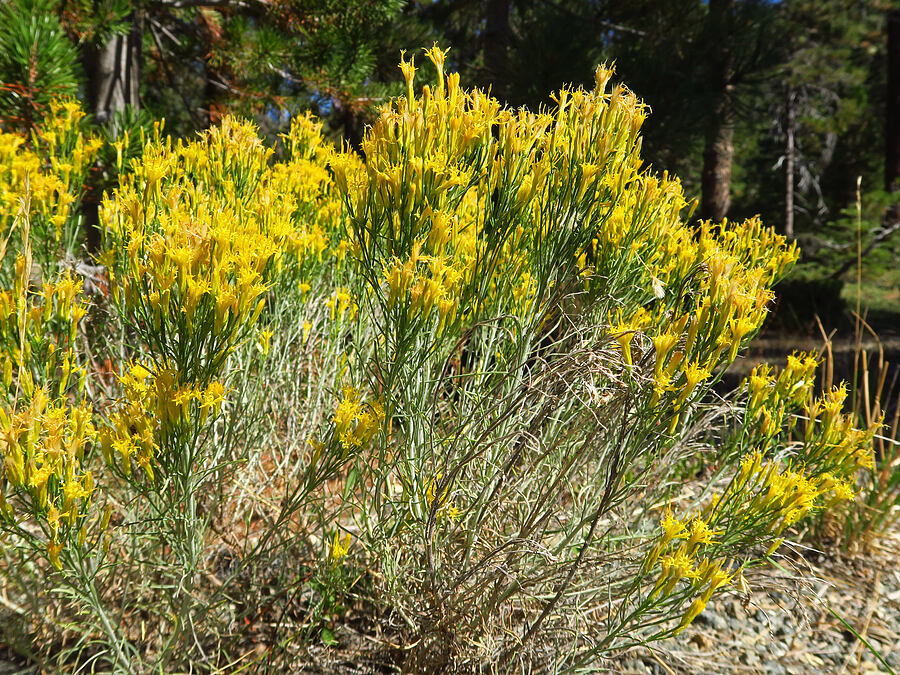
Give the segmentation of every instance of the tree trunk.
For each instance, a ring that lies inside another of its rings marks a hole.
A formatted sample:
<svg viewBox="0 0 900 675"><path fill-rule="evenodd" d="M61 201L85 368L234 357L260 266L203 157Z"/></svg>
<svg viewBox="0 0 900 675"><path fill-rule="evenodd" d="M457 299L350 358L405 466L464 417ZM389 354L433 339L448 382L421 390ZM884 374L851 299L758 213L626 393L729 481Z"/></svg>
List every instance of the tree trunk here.
<svg viewBox="0 0 900 675"><path fill-rule="evenodd" d="M109 125L117 114L130 105L136 110L140 108L139 92L139 80L141 60L142 22L140 15L136 12L132 15L131 30L126 34L113 35L104 45L85 45L83 53L83 63L87 81L86 97L89 110L100 124Z"/></svg>
<svg viewBox="0 0 900 675"><path fill-rule="evenodd" d="M794 186L795 142L795 122L794 91L792 87L788 87L785 101L786 111L786 123L785 176L785 218L784 233L788 240L792 240L794 236Z"/></svg>
<svg viewBox="0 0 900 675"><path fill-rule="evenodd" d="M900 177L900 10L894 10L887 13L887 96L886 119L885 188L888 192L892 192L900 188L898 181Z"/></svg>
<svg viewBox="0 0 900 675"><path fill-rule="evenodd" d="M886 122L885 135L886 141L885 164L885 188L890 194L900 189L900 10L892 10L887 13L887 61ZM900 229L900 205L895 201L888 206L882 216L882 227L880 232L860 256L865 254Z"/></svg>
<svg viewBox="0 0 900 675"><path fill-rule="evenodd" d="M486 21L483 39L483 57L486 74L491 85L492 94L504 102L509 93L509 58L508 54L510 34L510 0L488 0L485 7L486 15Z"/></svg>
<svg viewBox="0 0 900 675"><path fill-rule="evenodd" d="M730 185L734 146L733 142L735 121L732 78L733 74L732 31L733 0L709 0L708 21L709 35L715 45L710 56L712 94L711 98L710 115L707 121L701 180L701 218L720 222L726 216L730 205Z"/></svg>
<svg viewBox="0 0 900 675"><path fill-rule="evenodd" d="M730 188L732 165L734 150L733 140L734 132L734 120L730 102L723 102L714 108L714 115L708 124L705 144L704 161L701 179L701 218L718 222L726 217L730 204Z"/></svg>
<svg viewBox="0 0 900 675"><path fill-rule="evenodd" d="M210 128L219 122L222 116L222 107L220 100L222 97L222 89L219 83L216 72L208 60L204 65L205 82L203 96L203 128Z"/></svg>
<svg viewBox="0 0 900 675"><path fill-rule="evenodd" d="M82 53L82 61L86 78L86 102L88 110L94 117L97 123L109 127L115 123L116 114L125 110L126 106L132 106L136 112L140 108L139 91L143 23L140 14L136 10L132 17L130 31L126 34L114 35L107 43L99 45L85 44ZM82 202L81 210L84 221L87 247L89 251L96 251L100 244L99 207L102 195L102 188L98 186L96 180L89 180ZM119 130L111 127L112 134L117 135Z"/></svg>

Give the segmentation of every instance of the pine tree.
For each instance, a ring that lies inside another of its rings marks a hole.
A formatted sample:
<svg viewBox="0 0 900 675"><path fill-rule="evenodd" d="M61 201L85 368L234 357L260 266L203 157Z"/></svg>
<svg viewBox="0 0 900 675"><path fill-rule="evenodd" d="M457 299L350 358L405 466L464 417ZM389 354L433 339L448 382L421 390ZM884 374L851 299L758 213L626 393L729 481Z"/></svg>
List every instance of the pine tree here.
<svg viewBox="0 0 900 675"><path fill-rule="evenodd" d="M55 96L76 94L78 82L77 52L65 33L56 13L57 5L56 0L8 0L0 6L0 124L9 129L28 130L39 121L50 99Z"/></svg>

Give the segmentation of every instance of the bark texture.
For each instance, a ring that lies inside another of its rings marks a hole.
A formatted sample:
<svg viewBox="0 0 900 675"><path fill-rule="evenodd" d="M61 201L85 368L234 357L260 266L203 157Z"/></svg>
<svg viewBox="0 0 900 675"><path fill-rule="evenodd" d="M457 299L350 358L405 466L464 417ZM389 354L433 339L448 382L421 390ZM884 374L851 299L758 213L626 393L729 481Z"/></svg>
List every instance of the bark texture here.
<svg viewBox="0 0 900 675"><path fill-rule="evenodd" d="M705 144L703 169L701 179L701 218L720 221L726 217L730 206L730 189L733 157L734 153L734 117L728 102L723 101L714 108L714 114L708 123Z"/></svg>
<svg viewBox="0 0 900 675"><path fill-rule="evenodd" d="M898 178L900 178L900 10L891 10L887 16L887 88L886 97L887 101L886 118L885 189L890 192L899 189Z"/></svg>
<svg viewBox="0 0 900 675"><path fill-rule="evenodd" d="M786 237L791 241L794 237L794 184L795 162L795 137L796 115L795 111L794 90L788 86L785 102L785 120L786 137L785 160L785 219L784 232Z"/></svg>
<svg viewBox="0 0 900 675"><path fill-rule="evenodd" d="M126 106L140 108L139 88L141 59L142 21L139 14L132 15L131 28L128 33L115 35L102 45L85 45L83 55L83 62L87 82L86 97L89 109L99 123L107 125L114 119L116 113L123 111Z"/></svg>
<svg viewBox="0 0 900 675"><path fill-rule="evenodd" d="M709 0L707 39L713 40L710 51L710 64L711 91L709 116L707 120L701 180L701 218L719 221L726 217L730 204L730 190L734 143L735 114L733 96L733 53L731 48L733 13L733 0Z"/></svg>
<svg viewBox="0 0 900 675"><path fill-rule="evenodd" d="M143 22L140 14L136 11L131 18L131 26L128 33L115 35L103 44L85 44L82 48L82 61L86 78L86 102L88 110L99 124L110 127L115 123L116 114L125 110L126 106L131 106L138 111L140 107L139 92ZM89 181L82 201L81 210L84 222L88 251L96 251L100 245L99 206L102 191L95 181ZM115 135L118 129L110 128Z"/></svg>

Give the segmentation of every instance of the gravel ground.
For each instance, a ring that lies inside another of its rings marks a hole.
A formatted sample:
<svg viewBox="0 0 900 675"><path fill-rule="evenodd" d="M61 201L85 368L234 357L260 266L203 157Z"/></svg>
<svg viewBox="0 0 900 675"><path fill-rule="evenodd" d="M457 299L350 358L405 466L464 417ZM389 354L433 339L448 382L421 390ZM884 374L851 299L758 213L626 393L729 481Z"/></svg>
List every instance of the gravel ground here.
<svg viewBox="0 0 900 675"><path fill-rule="evenodd" d="M791 552L777 560L784 570L761 571L748 579L749 593L724 594L710 605L681 636L654 644L652 652L645 648L621 655L612 671L624 675L718 674L777 675L860 675L890 672L867 647L830 612L836 612L885 659L889 667L900 674L900 526L896 525L868 551L854 556L831 555L808 550ZM791 579L798 572L811 581L799 585Z"/></svg>

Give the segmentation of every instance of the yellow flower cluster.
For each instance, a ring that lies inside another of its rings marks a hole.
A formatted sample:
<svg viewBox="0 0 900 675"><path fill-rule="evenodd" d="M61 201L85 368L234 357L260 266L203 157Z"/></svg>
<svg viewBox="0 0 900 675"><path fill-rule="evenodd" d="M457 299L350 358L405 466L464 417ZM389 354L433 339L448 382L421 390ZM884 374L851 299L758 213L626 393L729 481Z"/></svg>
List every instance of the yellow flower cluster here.
<svg viewBox="0 0 900 675"><path fill-rule="evenodd" d="M400 67L407 84L407 95L382 106L363 142L364 165L351 153L318 151L318 144L305 151L327 161L346 206L353 235L353 251L366 263L384 269L378 289L387 305L412 326L417 318L442 330L457 320L469 321L487 310L527 315L530 306L545 299L554 285L573 283L562 269L575 270L585 292L621 299L607 317L611 335L619 342L625 363L631 365L633 338L644 331L657 346L656 401L670 393L676 414L720 365L735 358L739 348L759 329L771 297L770 287L796 259L798 250L754 218L743 223L704 224L697 235L680 220L686 204L680 183L665 174L659 178L641 170L639 130L647 114L644 105L623 86L609 87L612 70L600 67L593 91L563 89L555 98L555 110L536 114L506 109L484 92L461 89L458 74L444 74L445 53L436 47L425 52L437 72L436 84L415 95L415 63L401 59Z"/></svg>
<svg viewBox="0 0 900 675"><path fill-rule="evenodd" d="M674 259L693 259L692 267L709 273L689 276L681 289L693 292L689 311L671 310L665 302L651 314L642 308L624 321L619 310L616 320L610 322L612 334L617 337L626 365L631 363L631 342L638 331L647 331L655 351L654 384L651 404L655 405L669 394L676 414L672 421L673 430L678 421L678 412L693 395L698 385L711 377L717 368L734 360L745 340L757 331L765 318L766 307L772 296L769 288L797 258L795 246L787 247L783 238L762 227L756 218L737 225L723 222L715 235L710 224L704 224L696 242L675 239L682 249L689 246L695 250L689 255L675 255ZM657 268L652 271L653 278L671 280L671 270Z"/></svg>
<svg viewBox="0 0 900 675"><path fill-rule="evenodd" d="M815 462L824 466L827 470L840 475L854 475L859 468L872 469L874 465L873 438L882 425L883 418L874 421L868 429L856 429L854 415L842 412L847 393L843 383L816 399L806 410L808 418L806 422L804 460L810 463Z"/></svg>
<svg viewBox="0 0 900 675"><path fill-rule="evenodd" d="M455 318L458 301L458 286L462 276L449 257L438 255L430 256L421 254L421 243L417 241L413 245L409 257L404 261L394 258L389 265L384 266L384 275L388 289L388 307L399 305L411 316L415 316L427 320L436 309L438 316L438 333Z"/></svg>
<svg viewBox="0 0 900 675"><path fill-rule="evenodd" d="M768 439L781 431L784 420L788 416L788 430L794 429L799 419L804 421L803 442L797 452L797 460L821 473L828 472L838 481L853 480L861 468L872 468L874 462L872 441L882 422L877 419L868 429L856 429L854 415L842 412L847 393L844 383L814 399L812 395L815 371L818 363L815 356L797 353L790 355L785 368L776 374L770 366L764 365L754 369L745 384L748 394L747 423L762 439Z"/></svg>
<svg viewBox="0 0 900 675"><path fill-rule="evenodd" d="M195 417L201 425L205 424L210 414L217 415L225 397L225 387L215 379L205 387L178 381L178 372L173 368L159 368L156 373L139 364L132 364L126 374L119 377L123 392L122 398L108 418L108 424L99 431L99 438L104 457L109 465L119 462L126 475L131 475L133 461L153 480L155 475L153 465L156 454L172 433L189 424Z"/></svg>
<svg viewBox="0 0 900 675"><path fill-rule="evenodd" d="M860 468L871 466L872 437L878 424L867 430L853 429L851 415L841 412L846 393L842 385L814 400L812 393L818 361L814 355L795 353L789 357L786 367L779 372L766 365L755 368L745 382L747 397L746 430L760 445L740 459L740 468L724 490L715 493L709 502L689 524L675 518L669 506L661 521L661 532L644 559L643 568L648 573L657 565L661 569L649 598L664 598L673 593L679 580L686 579L692 592L709 582L704 592L694 600L682 617L676 632L684 629L701 611L717 588L731 578L722 569L728 556L746 556L749 549L761 543L769 544L764 556L771 556L782 543L785 530L818 509L827 509L842 501L853 498L856 475ZM792 458L787 462L766 455L784 426L794 428L798 409L807 420L803 441L792 446ZM698 554L707 546L713 557L696 561Z"/></svg>
<svg viewBox="0 0 900 675"><path fill-rule="evenodd" d="M628 198L652 200L657 197L638 177L637 133L644 116L643 106L622 86L607 94L603 93L611 72L600 71L596 92L565 90L559 94L556 115L507 110L483 92L461 90L458 74L444 74L445 53L435 47L425 53L437 70L437 85L424 87L420 98L414 95L415 64L401 59L400 67L407 82L407 96L384 106L363 143L365 166L346 153L332 153L327 160L349 210L355 249L361 258L383 266L383 292L390 307L400 306L412 317L437 313L437 327L492 309L511 308L523 315L540 289L536 281L548 276L537 267L556 256L556 265L588 267L584 250L561 251L573 230L584 240L590 227L600 228L608 219L610 204L625 207ZM565 212L571 203L575 212Z"/></svg>
<svg viewBox="0 0 900 675"><path fill-rule="evenodd" d="M133 365L125 375L118 377L123 389L123 396L116 410L108 416L108 425L100 429L99 436L101 448L107 463L114 464L117 454L121 459L122 467L126 474L131 474L132 459L153 478L152 460L157 452L157 423L152 413L153 407L151 384L147 382L150 376L150 371L139 365Z"/></svg>
<svg viewBox="0 0 900 675"><path fill-rule="evenodd" d="M667 510L661 523L663 531L659 539L649 551L644 561L644 570L650 572L657 564L660 570L654 585L648 596L650 600L663 600L674 593L681 580L685 582L681 590L687 594L696 596L684 614L675 630L676 634L685 628L700 614L715 592L730 581L733 575L724 569L729 564L723 559L699 555L708 547L715 543L714 537L722 533L711 529L708 521L699 516L692 519L689 525L673 516L671 510Z"/></svg>
<svg viewBox="0 0 900 675"><path fill-rule="evenodd" d="M301 283L308 283L316 266L325 260L325 254L329 252L338 263L343 262L350 242L343 238L343 205L326 166L335 153L322 137L322 125L307 114L295 118L292 122L289 132L281 137L289 155L285 161L273 164L265 180L270 189L291 195L294 201L294 228L288 235L284 245L300 268L299 277ZM353 157L347 154L348 161Z"/></svg>
<svg viewBox="0 0 900 675"><path fill-rule="evenodd" d="M349 532L345 533L342 539L339 531L335 530L330 547L330 558L332 563L334 564L338 562L349 553L352 536Z"/></svg>
<svg viewBox="0 0 900 675"><path fill-rule="evenodd" d="M62 396L71 383L79 382L83 386L85 371L77 362L72 348L79 325L87 310L87 305L82 295L82 281L72 276L68 270L64 271L56 281L46 281L39 293L29 292L30 274L25 256L19 255L16 260L13 289L0 289L0 370L4 387L4 398L16 379L22 391L28 396L32 394L36 383L54 381L59 373L55 394Z"/></svg>
<svg viewBox="0 0 900 675"><path fill-rule="evenodd" d="M338 288L332 296L326 299L325 303L329 310L332 321L336 321L340 322L344 317L348 310L351 310L351 315L355 313L356 307L353 303L352 295L344 288Z"/></svg>
<svg viewBox="0 0 900 675"><path fill-rule="evenodd" d="M344 387L342 397L337 406L333 417L334 427L334 437L338 440L345 451L355 448L365 447L380 429L384 419L384 411L379 401L362 401L360 393L355 387Z"/></svg>
<svg viewBox="0 0 900 675"><path fill-rule="evenodd" d="M183 376L202 379L215 369L261 314L271 276L281 263L281 247L292 231L293 197L266 186L267 162L271 151L265 149L251 125L237 123L227 117L221 126L207 132L200 140L171 147L171 141L155 138L146 144L142 161L133 164L133 174L104 205L101 219L106 239L102 260L110 270L114 300L147 344L176 365Z"/></svg>
<svg viewBox="0 0 900 675"><path fill-rule="evenodd" d="M651 323L652 318L648 312L642 308L638 308L635 313L626 319L622 318L621 310L617 310L615 323L611 328L611 332L615 336L621 350L624 361L626 365L632 365L632 352L631 348L636 332L645 328Z"/></svg>
<svg viewBox="0 0 900 675"><path fill-rule="evenodd" d="M53 403L43 389L37 389L29 397L27 405L11 415L0 408L0 430L6 479L14 487L28 487L36 503L42 508L47 508L59 496L63 497L62 512L69 514L72 522L77 515L76 500L90 496L93 484L89 472L82 474L81 467L85 446L96 436L91 420L91 408L85 403L71 407Z"/></svg>
<svg viewBox="0 0 900 675"><path fill-rule="evenodd" d="M99 137L82 133L80 129L84 114L76 100L63 99L51 101L47 115L33 133L30 146L22 136L0 132L0 231L8 232L19 211L21 198L26 195L30 201L32 226L41 236L35 239L41 244L43 236L56 243L61 240L72 210L80 200L86 176L103 143Z"/></svg>
<svg viewBox="0 0 900 675"><path fill-rule="evenodd" d="M23 408L11 414L0 408L0 448L6 480L15 494L27 493L31 500L30 510L46 524L49 540L47 545L49 558L56 567L61 567L59 556L62 548L60 528L77 528L82 524L94 490L92 473L83 469L85 446L95 439L95 430L90 420L92 411L86 403L76 406L52 403L43 389L37 389ZM0 513L5 518L14 519L13 510L4 493L0 490ZM82 542L85 534L82 526L78 537Z"/></svg>
<svg viewBox="0 0 900 675"><path fill-rule="evenodd" d="M81 294L81 283L66 270L54 281L47 281L39 291L32 289L30 249L26 246L26 254L17 256L14 265L13 288L0 290L0 363L2 367L2 386L0 390L0 456L4 481L0 488L0 516L11 521L23 513L35 518L47 536L47 554L53 565L60 567L59 555L70 530L77 532L80 540L84 537L83 523L94 488L92 474L83 467L86 449L96 438L91 407L83 400L78 404L71 403L84 393L85 370L79 363L73 346L79 322L86 312L86 305Z"/></svg>
<svg viewBox="0 0 900 675"><path fill-rule="evenodd" d="M789 526L797 523L817 507L816 501L826 490L835 487L834 480L827 484L813 473L800 466L784 465L775 460L766 460L762 452L757 450L742 459L740 472L729 488L722 495L715 497L708 509L721 512L724 507L723 502L735 501L728 505L730 517L754 522L764 534L778 537Z"/></svg>
<svg viewBox="0 0 900 675"><path fill-rule="evenodd" d="M832 508L836 503L854 498L854 487L858 470L872 466L872 438L878 427L878 422L865 431L853 428L853 415L841 412L846 393L842 385L813 400L812 393L816 357L797 354L790 356L787 367L776 376L768 366L755 369L747 381L749 425L754 436L762 440L764 448L781 429L784 417L790 414L789 429L796 420L795 410L799 408L807 425L802 442L794 446L794 455L786 467L776 459L767 459L763 449L754 450L742 459L740 471L724 493L714 499L709 508L716 510L729 509L734 515L729 517L752 519L768 534L779 538L785 528L797 522L817 508Z"/></svg>
<svg viewBox="0 0 900 675"><path fill-rule="evenodd" d="M745 382L748 398L748 421L755 424L755 430L761 438L770 438L781 431L786 413L807 403L811 395L818 361L815 355L803 353L793 353L788 358L787 365L776 377L768 363L755 367ZM796 422L796 418L791 418L792 425Z"/></svg>

